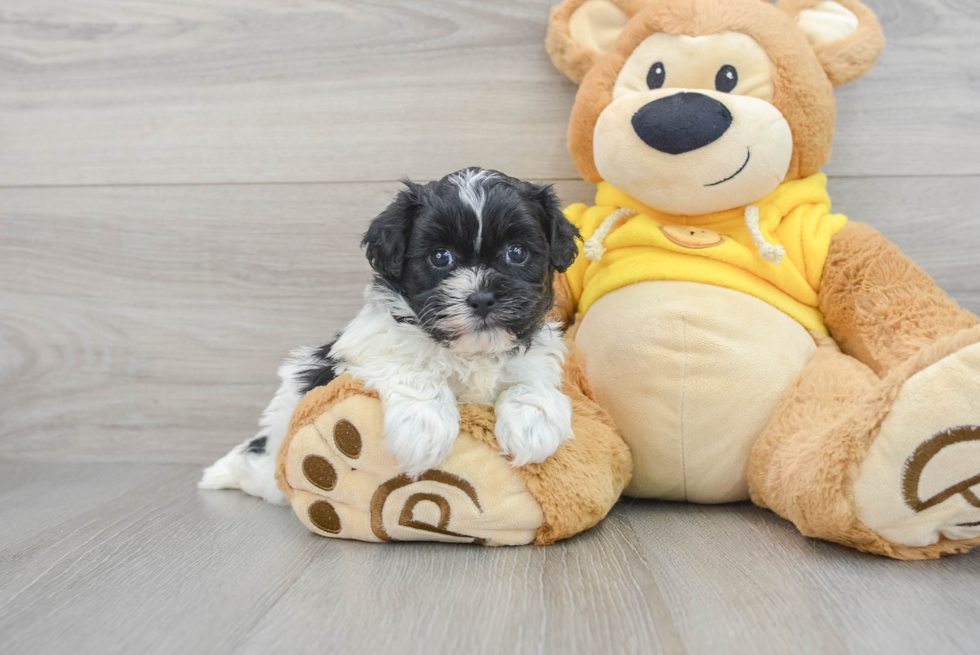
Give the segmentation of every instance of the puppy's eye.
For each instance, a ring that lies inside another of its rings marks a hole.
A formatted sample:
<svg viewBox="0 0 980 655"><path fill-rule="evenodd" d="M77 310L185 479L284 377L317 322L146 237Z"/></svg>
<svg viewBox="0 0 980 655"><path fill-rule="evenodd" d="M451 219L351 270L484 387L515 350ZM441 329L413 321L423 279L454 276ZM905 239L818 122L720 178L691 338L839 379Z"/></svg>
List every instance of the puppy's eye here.
<svg viewBox="0 0 980 655"><path fill-rule="evenodd" d="M450 266L453 262L453 257L451 252L445 248L439 248L430 253L429 260L431 265L437 268L445 268Z"/></svg>
<svg viewBox="0 0 980 655"><path fill-rule="evenodd" d="M737 86L738 80L737 70L732 65L724 65L717 73L715 82L716 88L719 92L729 93Z"/></svg>
<svg viewBox="0 0 980 655"><path fill-rule="evenodd" d="M665 82L665 68L663 62L656 62L650 69L647 76L647 82L648 88L652 90L662 88Z"/></svg>
<svg viewBox="0 0 980 655"><path fill-rule="evenodd" d="M505 257L508 263L515 264L522 264L526 262L528 258L528 252L521 244L512 244L507 248Z"/></svg>

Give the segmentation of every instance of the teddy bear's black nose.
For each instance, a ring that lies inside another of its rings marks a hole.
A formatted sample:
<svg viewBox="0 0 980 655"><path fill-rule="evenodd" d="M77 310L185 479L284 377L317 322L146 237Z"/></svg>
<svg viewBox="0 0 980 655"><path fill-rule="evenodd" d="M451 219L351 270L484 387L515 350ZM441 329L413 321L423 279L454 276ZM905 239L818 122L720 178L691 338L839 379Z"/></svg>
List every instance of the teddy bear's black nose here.
<svg viewBox="0 0 980 655"><path fill-rule="evenodd" d="M644 143L659 151L674 155L689 152L714 142L724 134L732 123L732 115L724 104L701 93L682 92L650 102L639 109L634 115L631 122L635 132Z"/></svg>

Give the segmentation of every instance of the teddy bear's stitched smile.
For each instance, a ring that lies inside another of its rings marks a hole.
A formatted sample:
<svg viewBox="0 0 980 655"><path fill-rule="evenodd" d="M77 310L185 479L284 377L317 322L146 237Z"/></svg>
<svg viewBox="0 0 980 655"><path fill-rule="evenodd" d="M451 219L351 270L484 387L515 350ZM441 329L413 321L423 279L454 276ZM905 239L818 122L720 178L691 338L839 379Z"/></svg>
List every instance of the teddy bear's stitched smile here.
<svg viewBox="0 0 980 655"><path fill-rule="evenodd" d="M747 166L751 157L751 150L747 146L747 155L745 160L741 167L732 175L720 181L703 185L706 187L710 187L717 186L734 178L740 174Z"/></svg>

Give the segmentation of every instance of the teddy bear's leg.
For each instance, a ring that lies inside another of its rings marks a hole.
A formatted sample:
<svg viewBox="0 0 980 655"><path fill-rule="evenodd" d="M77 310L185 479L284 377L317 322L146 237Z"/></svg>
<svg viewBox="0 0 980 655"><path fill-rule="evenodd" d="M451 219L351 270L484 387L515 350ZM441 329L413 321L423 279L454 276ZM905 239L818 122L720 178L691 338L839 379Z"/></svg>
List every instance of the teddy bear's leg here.
<svg viewBox="0 0 980 655"><path fill-rule="evenodd" d="M956 306L920 269L877 232L855 224L842 233L832 249L822 291L823 306L831 331L848 354L839 352L831 340L823 338L816 354L788 393L754 449L750 469L750 492L754 501L793 521L806 534L896 558L921 559L967 550L980 540L980 320Z"/></svg>
<svg viewBox="0 0 980 655"><path fill-rule="evenodd" d="M821 282L820 307L832 335L843 351L865 363L881 377L942 337L979 325L980 319L960 307L911 259L879 232L864 224L850 223L833 239Z"/></svg>

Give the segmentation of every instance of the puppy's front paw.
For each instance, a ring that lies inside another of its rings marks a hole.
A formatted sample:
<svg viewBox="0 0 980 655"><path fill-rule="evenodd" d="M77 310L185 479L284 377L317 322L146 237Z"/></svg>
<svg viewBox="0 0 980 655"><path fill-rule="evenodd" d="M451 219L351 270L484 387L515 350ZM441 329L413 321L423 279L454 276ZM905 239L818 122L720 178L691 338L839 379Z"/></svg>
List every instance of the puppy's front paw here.
<svg viewBox="0 0 980 655"><path fill-rule="evenodd" d="M420 400L403 396L395 396L384 399L384 447L393 454L405 472L413 478L442 462L451 452L460 428L460 416L457 403L438 400Z"/></svg>
<svg viewBox="0 0 980 655"><path fill-rule="evenodd" d="M571 404L569 398L557 390L538 390L515 387L505 392L497 404L495 434L498 442L504 452L512 456L511 463L516 466L542 462L554 453L561 444L572 437L571 422Z"/></svg>

